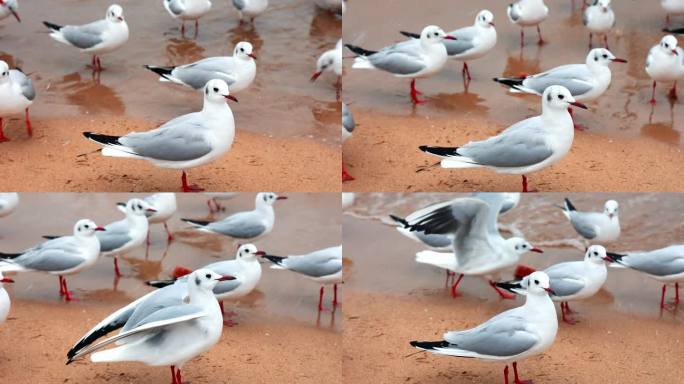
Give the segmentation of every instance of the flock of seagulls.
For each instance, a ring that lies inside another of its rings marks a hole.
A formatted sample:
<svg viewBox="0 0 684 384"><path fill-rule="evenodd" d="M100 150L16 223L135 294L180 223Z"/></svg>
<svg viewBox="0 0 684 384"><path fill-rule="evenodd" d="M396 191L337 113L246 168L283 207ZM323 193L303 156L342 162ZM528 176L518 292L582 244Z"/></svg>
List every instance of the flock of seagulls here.
<svg viewBox="0 0 684 384"><path fill-rule="evenodd" d="M480 359L506 364L504 371L505 382L508 383L508 365L512 363L516 382L520 382L516 366L522 360L542 353L550 347L556 338L558 322L554 301L560 303L562 322L575 324L569 304L594 296L604 285L608 272L608 267L632 269L663 283L660 310L674 308L679 304L679 283L684 282L684 245L675 245L647 252L609 252L597 242L614 244L620 235L619 209L616 200L608 200L602 212L580 212L567 198L560 208L577 234L591 242L585 251L583 260L558 263L540 271L518 264L521 256L530 251L542 252L520 237L504 238L499 232L498 217L518 204L519 194L501 193L481 193L430 205L403 218L393 215L389 216L397 230L405 236L430 248L416 253L416 262L447 270L447 283L450 276L459 275L451 285L452 296L457 297L456 288L465 275L485 277L502 298L512 298L516 295L526 296L524 305L504 312L471 329L448 332L439 341L410 341L413 347L437 354ZM675 297L671 306L666 303L665 294L667 285L675 285ZM517 280L503 281L500 273L514 269Z"/></svg>
<svg viewBox="0 0 684 384"><path fill-rule="evenodd" d="M194 269L177 266L171 278L166 280L147 281L148 285L157 288L111 314L93 327L67 352L67 364L88 356L92 362L138 361L151 366L170 366L173 373L172 382L181 384L181 369L186 362L209 349L219 341L224 325L231 326L237 324L230 318L236 314L226 310L223 304L246 296L256 288L262 276L262 262L271 264L271 268L292 271L321 285L317 310L324 311L323 294L325 285L334 286L332 311L338 306L337 285L342 282L342 245L334 246L299 255L282 255L270 254L258 249L252 242L269 234L275 225L274 203L286 198L271 192L256 193L254 210L235 213L222 220L211 222L187 219L182 220L193 225L190 229L248 242L239 246L235 256ZM66 301L78 300L68 288L65 277L85 272L94 265L101 256L114 256L115 276L121 276L116 257L144 245L149 236L149 224L163 223L168 234L168 241L174 239L165 223L177 212L177 201L174 193L159 193L141 198L133 198L116 206L126 215L124 219L101 227L90 219L80 219L75 223L72 236L47 236L48 240L26 250L14 253L0 253L0 323L4 322L10 310L10 299L2 284L14 282L2 274L35 271L58 276L60 295ZM0 194L0 216L7 216L17 207L20 197L16 194ZM118 330L118 334L105 338L109 333Z"/></svg>

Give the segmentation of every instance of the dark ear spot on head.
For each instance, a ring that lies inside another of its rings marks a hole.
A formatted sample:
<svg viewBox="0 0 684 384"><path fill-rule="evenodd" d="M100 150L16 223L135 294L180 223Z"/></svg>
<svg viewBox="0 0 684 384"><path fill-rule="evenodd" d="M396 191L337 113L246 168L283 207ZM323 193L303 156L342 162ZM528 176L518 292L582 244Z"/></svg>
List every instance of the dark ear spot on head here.
<svg viewBox="0 0 684 384"><path fill-rule="evenodd" d="M195 283L198 287L200 284L200 279L196 276L195 281Z"/></svg>
<svg viewBox="0 0 684 384"><path fill-rule="evenodd" d="M599 60L598 55L595 55L594 60L597 61Z"/></svg>
<svg viewBox="0 0 684 384"><path fill-rule="evenodd" d="M264 194L263 199L265 203L268 199L268 196L266 195L265 196Z"/></svg>
<svg viewBox="0 0 684 384"><path fill-rule="evenodd" d="M552 95L549 93L547 96L547 100L549 103L552 99Z"/></svg>
<svg viewBox="0 0 684 384"><path fill-rule="evenodd" d="M208 95L209 91L208 87L206 88L205 89L205 94Z"/></svg>

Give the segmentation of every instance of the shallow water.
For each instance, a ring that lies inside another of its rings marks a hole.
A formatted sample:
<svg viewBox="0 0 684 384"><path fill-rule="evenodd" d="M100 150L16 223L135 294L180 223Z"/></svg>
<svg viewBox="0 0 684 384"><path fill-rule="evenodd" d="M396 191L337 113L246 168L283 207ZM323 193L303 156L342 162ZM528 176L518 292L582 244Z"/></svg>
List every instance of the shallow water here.
<svg viewBox="0 0 684 384"><path fill-rule="evenodd" d="M582 259L586 243L575 232L556 204L562 204L563 198L568 197L579 210L602 210L605 200L616 199L620 205L621 237L613 244L602 244L612 252L654 249L681 242L684 237L684 231L679 224L684 213L684 195L662 193L654 194L608 193L574 194L543 193L522 196L519 206L499 218L503 236L522 235L534 245L543 248L544 254L531 253L523 256L520 263L540 269L562 261ZM444 294L445 275L443 270L415 263L414 254L424 249L421 245L405 237L384 222L389 213L406 215L427 205L465 195L432 193L400 194L392 193L382 194L356 194L355 204L347 209L343 222L345 254L353 263L345 279L349 288L399 295L427 295ZM606 306L624 312L659 316L660 283L634 271L609 268L609 275L603 290L591 299L576 305L582 313L587 306L597 311ZM500 300L482 279L466 277L458 288L467 295L489 301ZM663 317L679 321L684 320L681 306L678 312L664 312ZM673 288L668 289L668 298L675 297Z"/></svg>
<svg viewBox="0 0 684 384"><path fill-rule="evenodd" d="M238 243L224 237L200 233L189 229L179 218L209 219L205 195L177 194L179 212L168 222L177 239L167 247L165 233L161 224L152 226L152 242L147 255L144 245L119 259L123 277L117 281L114 277L112 259L102 257L91 269L66 278L70 287L84 302L64 303L75 307L92 305L93 301L125 298L129 302L151 290L143 282L152 279L167 278L176 265L195 268L223 259L234 259ZM74 222L81 218L91 218L101 225L123 218L114 203L139 195L129 194L51 194L21 193L20 204L14 213L0 220L0 252L15 252L38 244L41 235L71 234ZM341 243L340 194L316 194L294 193L287 195L289 200L279 201L275 206L276 220L273 232L255 242L258 248L275 255L301 254ZM226 309L236 309L238 323L248 317L266 318L270 321L295 321L313 324L319 323L322 328L340 330L339 313L317 313L319 285L299 275L286 271L270 269L270 263L262 263L262 279L255 291L234 307L227 303ZM16 298L55 302L59 301L57 276L31 272L14 276L16 283L11 286L10 296ZM254 209L254 194L245 193L223 203L227 210L212 218L218 219L234 212ZM326 289L325 303L328 307L332 297L332 289Z"/></svg>
<svg viewBox="0 0 684 384"><path fill-rule="evenodd" d="M348 6L343 29L344 41L370 49L377 49L402 40L399 30L419 31L428 24L440 25L446 32L472 24L478 10L489 9L494 13L498 36L497 47L486 57L469 63L473 79L466 92L461 78L461 62L449 61L442 72L432 78L418 81L417 88L425 93L429 102L412 109L408 98L409 81L373 71L351 69L353 53L345 49L345 60L344 99L357 108L402 115L413 114L424 116L469 117L490 119L504 127L540 112L539 98L534 96L512 96L500 85L492 81L492 77L540 72L559 65L584 62L588 52L588 34L581 22L580 2L572 9L570 0L546 1L551 13L542 26L542 33L548 44L538 47L535 29L526 29L526 46L520 51L519 27L511 24L505 15L508 2L490 0L453 2L445 0L418 2L403 0L382 0L383 6L377 7L378 2L357 2ZM651 82L644 69L646 56L650 47L658 43L663 34L664 16L658 2L622 1L612 3L618 23L609 39L610 48L615 55L629 60L628 64L612 63L612 85L600 99L589 104L590 110L577 112L578 121L594 132L631 137L645 136L677 146L683 145L681 122L684 117L681 99L671 104L666 97L669 84L659 84L655 109L650 106ZM673 25L684 24L684 20L675 18Z"/></svg>
<svg viewBox="0 0 684 384"><path fill-rule="evenodd" d="M255 27L239 27L237 14L228 0L213 1L212 12L201 19L199 33L195 38L192 23L186 24L186 38L181 37L180 24L163 9L161 1L121 1L131 35L127 44L118 51L102 56L102 63L105 68L98 81L89 69L90 57L51 39L41 21L48 20L60 24L80 24L102 18L110 1L101 0L93 1L65 0L56 5L54 1L22 1L19 12L23 23L8 18L0 22L0 58L32 75L38 96L31 110L35 118L95 114L134 116L160 122L201 108L202 99L200 94L188 88L158 82L156 75L143 68L143 64L180 65L211 56L230 55L236 43L249 40L254 46L257 57L257 77L250 88L237 94L239 104L230 103L235 116L237 128L279 137L309 137L335 145L339 142L339 105L333 85L334 76L323 76L314 84L308 81L320 53L333 48L341 33L341 18L318 10L310 0L279 1L271 5L266 13L257 18Z"/></svg>

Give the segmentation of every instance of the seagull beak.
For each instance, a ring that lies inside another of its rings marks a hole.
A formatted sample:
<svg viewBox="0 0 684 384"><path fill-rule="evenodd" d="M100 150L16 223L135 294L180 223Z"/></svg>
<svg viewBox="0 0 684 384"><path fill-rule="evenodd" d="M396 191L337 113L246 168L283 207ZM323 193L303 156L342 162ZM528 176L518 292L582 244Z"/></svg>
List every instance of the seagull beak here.
<svg viewBox="0 0 684 384"><path fill-rule="evenodd" d="M555 295L555 293L550 287L548 288L544 288L544 290L548 293L552 295Z"/></svg>
<svg viewBox="0 0 684 384"><path fill-rule="evenodd" d="M232 95L224 95L224 97L225 99L233 101L237 103L238 101L238 99Z"/></svg>
<svg viewBox="0 0 684 384"><path fill-rule="evenodd" d="M275 199L278 200L284 200L288 199L287 196L279 196Z"/></svg>
<svg viewBox="0 0 684 384"><path fill-rule="evenodd" d="M247 55L249 56L249 57L255 60L257 60L257 56L253 53L251 53Z"/></svg>
<svg viewBox="0 0 684 384"><path fill-rule="evenodd" d="M534 247L530 249L531 252L542 253L544 253L542 249L535 247Z"/></svg>
<svg viewBox="0 0 684 384"><path fill-rule="evenodd" d="M443 38L446 40L457 40L457 38L453 36L447 35Z"/></svg>
<svg viewBox="0 0 684 384"><path fill-rule="evenodd" d="M318 72L314 72L310 79L311 82L313 82L317 80L317 78L323 73L320 71L316 71Z"/></svg>
<svg viewBox="0 0 684 384"><path fill-rule="evenodd" d="M120 16L116 18L120 21L124 21L124 18L121 16Z"/></svg>
<svg viewBox="0 0 684 384"><path fill-rule="evenodd" d="M157 210L153 208L147 208L146 211L149 212L153 212L151 213L157 212Z"/></svg>
<svg viewBox="0 0 684 384"><path fill-rule="evenodd" d="M489 22L489 25L493 27L495 27L495 23L493 22Z"/></svg>
<svg viewBox="0 0 684 384"><path fill-rule="evenodd" d="M98 226L93 230L98 231L106 231L106 229L104 227Z"/></svg>
<svg viewBox="0 0 684 384"><path fill-rule="evenodd" d="M233 276L227 275L225 275L215 280L220 281L225 281L233 280L237 279Z"/></svg>
<svg viewBox="0 0 684 384"><path fill-rule="evenodd" d="M614 216L614 214L613 213L609 213L608 216L611 220Z"/></svg>
<svg viewBox="0 0 684 384"><path fill-rule="evenodd" d="M16 19L17 21L21 23L21 19L17 12L15 10L11 9L10 10L10 11Z"/></svg>
<svg viewBox="0 0 684 384"><path fill-rule="evenodd" d="M671 52L675 55L679 55L677 50L676 49L672 49Z"/></svg>
<svg viewBox="0 0 684 384"><path fill-rule="evenodd" d="M254 254L257 256L262 256L262 257L266 255L267 254L263 251L258 251Z"/></svg>
<svg viewBox="0 0 684 384"><path fill-rule="evenodd" d="M0 283L14 283L14 280L5 277L5 278L0 279Z"/></svg>
<svg viewBox="0 0 684 384"><path fill-rule="evenodd" d="M580 108L587 110L588 108L585 104L575 101L571 102L569 102L569 104L574 106Z"/></svg>
<svg viewBox="0 0 684 384"><path fill-rule="evenodd" d="M614 62L623 63L627 63L628 61L624 59L618 58L614 58L610 61Z"/></svg>
<svg viewBox="0 0 684 384"><path fill-rule="evenodd" d="M605 261L610 262L614 262L614 260L607 256L606 256L602 258Z"/></svg>

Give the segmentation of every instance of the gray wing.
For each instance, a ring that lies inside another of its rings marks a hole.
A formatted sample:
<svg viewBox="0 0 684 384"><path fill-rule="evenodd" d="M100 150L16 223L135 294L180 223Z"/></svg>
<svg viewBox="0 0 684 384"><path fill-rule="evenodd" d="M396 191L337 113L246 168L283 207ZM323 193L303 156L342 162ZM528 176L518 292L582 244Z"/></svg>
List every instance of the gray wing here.
<svg viewBox="0 0 684 384"><path fill-rule="evenodd" d="M370 62L377 68L387 71L394 74L405 75L419 72L425 68L425 63L419 53L419 40L411 40L402 42L386 48L374 54L367 57Z"/></svg>
<svg viewBox="0 0 684 384"><path fill-rule="evenodd" d="M554 292L554 296L559 297L569 296L575 294L585 287L585 283L582 274L582 268L583 261L578 261L574 262L567 262L554 265L544 270L549 275L551 288Z"/></svg>
<svg viewBox="0 0 684 384"><path fill-rule="evenodd" d="M233 58L229 57L210 57L194 63L177 67L172 71L171 75L195 89L203 88L209 80L216 79L220 79L225 81L230 86L237 80L234 73L235 64Z"/></svg>
<svg viewBox="0 0 684 384"><path fill-rule="evenodd" d="M201 133L204 128L200 113L192 113L174 119L151 131L138 133L134 132L118 139L120 143L132 149L138 155L158 160L179 161L185 161L199 158L209 153L212 148Z"/></svg>
<svg viewBox="0 0 684 384"><path fill-rule="evenodd" d="M179 15L183 13L184 9L183 0L166 0L167 6L169 11L175 15Z"/></svg>
<svg viewBox="0 0 684 384"><path fill-rule="evenodd" d="M487 221L487 229L491 235L495 236L499 235L498 224L498 218L499 214L502 210L503 205L507 198L507 193L492 193L486 192L484 193L474 193L473 196L487 203L490 209L488 210L486 219Z"/></svg>
<svg viewBox="0 0 684 384"><path fill-rule="evenodd" d="M291 256L284 260L282 264L285 268L313 277L320 277L334 274L340 272L342 268L342 247L338 246L316 251L309 254L298 256Z"/></svg>
<svg viewBox="0 0 684 384"><path fill-rule="evenodd" d="M456 150L459 155L469 157L477 164L498 167L523 167L540 163L552 156L553 152L545 140L546 134L543 130L542 121L538 115L515 124L498 135L483 141L471 142Z"/></svg>
<svg viewBox="0 0 684 384"><path fill-rule="evenodd" d="M107 225L105 227L106 231L99 231L95 233L100 243L101 252L108 252L121 247L133 239L129 234L129 228L125 219Z"/></svg>
<svg viewBox="0 0 684 384"><path fill-rule="evenodd" d="M75 240L72 236L67 236L47 241L29 250L19 257L14 260L14 262L24 267L39 271L43 271L47 272L54 271L64 271L75 267L79 265L84 261L83 257L79 256L80 251Z"/></svg>
<svg viewBox="0 0 684 384"><path fill-rule="evenodd" d="M557 67L546 72L529 77L523 81L523 86L531 89L541 95L549 86L555 85L559 85L563 86L569 90L573 96L582 95L592 90L593 86L590 82L593 76L588 67L584 64L571 64Z"/></svg>
<svg viewBox="0 0 684 384"><path fill-rule="evenodd" d="M473 352L477 353L481 355L502 357L509 356L514 356L529 350L537 344L539 340L537 336L527 330L525 319L516 315L508 314L504 312L479 326L473 329L459 332L449 332L444 335L445 341L449 342L451 347Z"/></svg>
<svg viewBox="0 0 684 384"><path fill-rule="evenodd" d="M415 232L418 239L430 247L435 248L444 248L449 247L452 243L452 239L450 235L430 234L426 234L422 232Z"/></svg>
<svg viewBox="0 0 684 384"><path fill-rule="evenodd" d="M248 212L241 212L230 216L220 221L214 222L206 226L207 229L231 237L241 239L249 239L254 238L262 234L266 229L265 225L262 222L260 215L254 211Z"/></svg>
<svg viewBox="0 0 684 384"><path fill-rule="evenodd" d="M136 305L134 311L128 318L121 332L125 332L139 326L143 321L156 312L164 308L182 304L182 301L187 292L187 287L185 282L178 282L174 284L154 291Z"/></svg>
<svg viewBox="0 0 684 384"><path fill-rule="evenodd" d="M201 313L204 312L202 308L198 306L190 304L183 304L182 302L179 304L161 308L143 319L136 325L136 328L153 322L162 321L185 316Z"/></svg>
<svg viewBox="0 0 684 384"><path fill-rule="evenodd" d="M622 259L622 264L626 265L634 269L656 276L666 276L684 273L684 245L676 245L644 253L630 253Z"/></svg>
<svg viewBox="0 0 684 384"><path fill-rule="evenodd" d="M348 107L346 103L342 103L342 123L345 130L351 133L353 132L356 126L356 124L352 114Z"/></svg>
<svg viewBox="0 0 684 384"><path fill-rule="evenodd" d="M596 231L596 226L593 224L591 219L592 213L573 211L570 214L570 221L573 226L578 233L585 238L590 240L595 238L598 235Z"/></svg>
<svg viewBox="0 0 684 384"><path fill-rule="evenodd" d="M32 80L22 72L19 70L10 70L10 79L14 82L20 85L22 93L26 99L30 100L34 100L36 95L35 90L33 86Z"/></svg>
<svg viewBox="0 0 684 384"><path fill-rule="evenodd" d="M80 26L66 26L59 30L67 41L78 48L85 49L91 48L99 44L103 41L102 34L107 28L107 24L106 20L100 20L92 23Z"/></svg>
<svg viewBox="0 0 684 384"><path fill-rule="evenodd" d="M202 268L209 269L221 275L228 276L238 276L242 269L238 262L234 260L223 261L210 264ZM213 290L213 294L224 294L230 292L239 287L242 283L239 278L234 280L224 281L218 283Z"/></svg>
<svg viewBox="0 0 684 384"><path fill-rule="evenodd" d="M235 8L239 10L243 10L245 8L245 4L246 5L244 0L232 0L232 2Z"/></svg>
<svg viewBox="0 0 684 384"><path fill-rule="evenodd" d="M443 40L443 44L444 44L447 50L447 54L450 56L458 55L463 53L474 48L473 40L475 36L476 32L474 27L470 26L453 31L447 34L456 37L456 40Z"/></svg>

